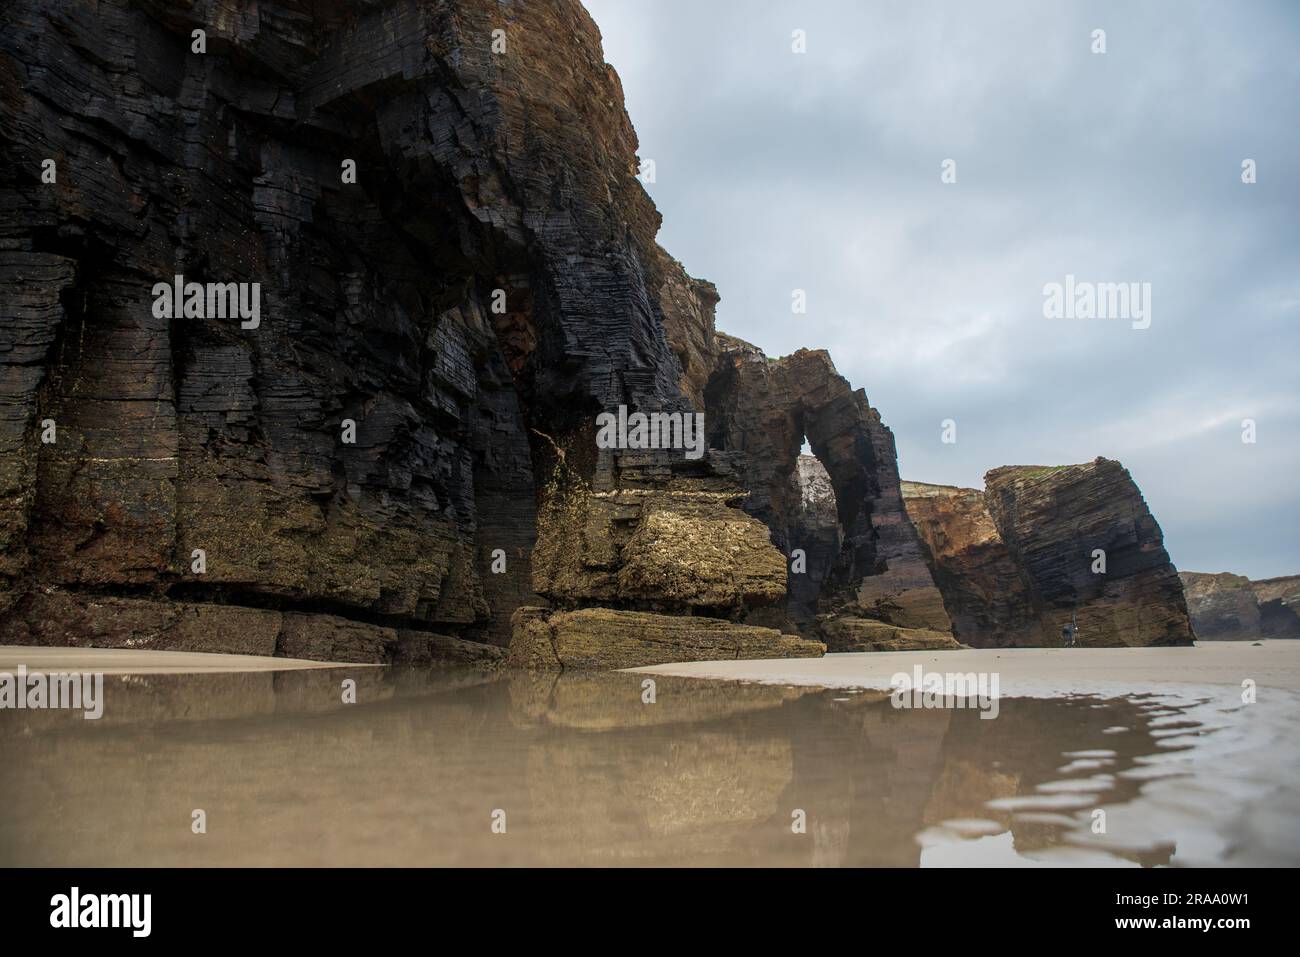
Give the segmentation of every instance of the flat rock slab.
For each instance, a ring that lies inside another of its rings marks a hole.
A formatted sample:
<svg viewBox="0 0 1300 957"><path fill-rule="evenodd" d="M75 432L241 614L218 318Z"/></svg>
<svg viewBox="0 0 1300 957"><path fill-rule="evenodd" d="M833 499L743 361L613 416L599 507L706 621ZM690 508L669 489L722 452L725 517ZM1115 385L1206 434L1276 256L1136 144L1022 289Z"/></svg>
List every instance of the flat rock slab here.
<svg viewBox="0 0 1300 957"><path fill-rule="evenodd" d="M672 662L752 658L819 657L827 650L823 643L810 641L769 628L743 625L715 618L665 615L647 612L594 608L558 612L527 606L516 612L509 661L513 665L527 668L609 670Z"/></svg>

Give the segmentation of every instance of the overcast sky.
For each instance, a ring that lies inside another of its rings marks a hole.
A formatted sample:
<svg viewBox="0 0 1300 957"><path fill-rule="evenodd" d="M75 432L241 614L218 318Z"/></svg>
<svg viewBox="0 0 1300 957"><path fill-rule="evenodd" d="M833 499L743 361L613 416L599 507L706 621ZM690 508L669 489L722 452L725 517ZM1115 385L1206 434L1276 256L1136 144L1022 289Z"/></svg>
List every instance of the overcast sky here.
<svg viewBox="0 0 1300 957"><path fill-rule="evenodd" d="M643 159L654 159L656 180L646 186L665 217L659 241L692 272L719 287L718 326L780 356L802 347L827 347L842 374L866 392L895 434L905 479L980 487L986 470L1003 464L1061 464L1116 457L1130 469L1164 531L1169 552L1181 570L1232 571L1256 578L1300 573L1300 49L1300 3L1087 2L1083 4L716 0L584 0L603 33L606 58L620 73ZM1151 327L1137 330L1126 320L1043 318L1043 286L1069 275L1088 282L1151 282ZM793 289L807 290L807 314L791 314ZM1242 184L1242 160L1256 160L1257 183ZM956 184L940 182L945 159L956 160ZM956 443L940 442L944 419L956 421ZM1241 441L1244 418L1256 421L1256 444ZM806 31L806 54L790 51L795 29ZM1092 53L1094 29L1105 29L1106 53Z"/></svg>

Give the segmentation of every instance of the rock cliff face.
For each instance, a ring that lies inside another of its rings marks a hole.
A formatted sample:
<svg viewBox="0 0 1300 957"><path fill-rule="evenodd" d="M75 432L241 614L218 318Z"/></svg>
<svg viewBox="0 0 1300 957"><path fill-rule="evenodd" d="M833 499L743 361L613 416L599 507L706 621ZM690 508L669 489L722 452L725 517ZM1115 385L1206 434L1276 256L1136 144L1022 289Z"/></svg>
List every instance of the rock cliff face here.
<svg viewBox="0 0 1300 957"><path fill-rule="evenodd" d="M1261 638L1300 638L1300 576L1253 581L1243 576L1226 573L1213 574L1185 572L1181 574L1193 627L1198 640L1253 640Z"/></svg>
<svg viewBox="0 0 1300 957"><path fill-rule="evenodd" d="M713 327L718 294L656 245L660 217L637 178L637 142L594 24L576 0L362 0L347 4L237 0L13 0L0 52L0 641L277 654L352 661L505 660L540 668L616 667L669 660L957 645L1052 643L1075 611L1086 643L1173 643L1189 638L1180 592L1149 511L1117 463L991 473L987 492L918 492L905 510L892 433L820 350L775 359ZM618 411L704 416L705 449L598 443L598 417ZM1087 555L1107 548L1110 571L1092 576Z"/></svg>
<svg viewBox="0 0 1300 957"><path fill-rule="evenodd" d="M256 652L377 661L499 655L513 635L577 633L584 607L634 616L639 647L586 659L628 665L691 618L738 654L819 653L817 614L943 629L942 609L900 498L892 435L820 351L774 360L713 329L714 287L691 277L654 242L660 217L637 179L636 139L594 24L575 0L367 0L349 5L239 0L19 0L9 5L0 61L0 641ZM805 434L829 472L843 539L818 543L824 588L798 590L793 615L786 605L791 530L800 528L791 481ZM596 416L620 407L649 412L705 412L712 450L696 461L675 452L596 448ZM203 284L172 312L158 297L172 282ZM259 307L238 316L223 310L227 288Z"/></svg>
<svg viewBox="0 0 1300 957"><path fill-rule="evenodd" d="M1249 579L1228 573L1214 574L1180 572L1195 636L1203 640L1247 640L1260 638L1260 614L1258 602Z"/></svg>
<svg viewBox="0 0 1300 957"><path fill-rule="evenodd" d="M1077 622L1079 644L1100 646L1188 644L1192 636L1181 583L1164 548L1160 529L1128 472L1117 462L1100 458L1090 464L1056 467L1005 467L988 472L985 491L905 483L907 507L923 541L959 641L978 646L1048 646L1062 644L1061 629L1073 619Z"/></svg>
<svg viewBox="0 0 1300 957"><path fill-rule="evenodd" d="M985 493L980 490L906 482L901 485L907 509L926 548L937 584L953 623L953 632L959 641L974 646L1039 646L1047 639L1032 598L1032 585L1027 572L1013 558L985 504Z"/></svg>
<svg viewBox="0 0 1300 957"><path fill-rule="evenodd" d="M790 542L805 553L802 573L793 564L789 578L787 610L791 620L805 627L815 622L822 588L838 559L843 535L839 522L835 493L829 475L816 457L809 454L800 454L787 491L791 505L787 527Z"/></svg>
<svg viewBox="0 0 1300 957"><path fill-rule="evenodd" d="M1259 604L1261 636L1268 638L1300 638L1300 575L1252 581L1252 588Z"/></svg>
<svg viewBox="0 0 1300 957"><path fill-rule="evenodd" d="M711 446L741 451L742 483L749 491L743 507L771 528L773 541L788 556L795 548L825 556L832 533L837 540L838 553L828 567L812 566L811 575L820 581L815 609L806 585L793 590L795 619L819 611L817 629L832 650L859 650L837 639L845 629L826 627L834 620L868 620L906 629L949 631L951 625L923 556L920 541L903 506L893 436L861 389L854 390L835 370L826 351L800 350L782 359L770 359L751 344L717 333L715 367L704 392ZM837 529L804 503L819 496L826 509L825 483L834 494ZM805 437L821 469L798 465ZM803 479L823 485L823 490L803 490Z"/></svg>

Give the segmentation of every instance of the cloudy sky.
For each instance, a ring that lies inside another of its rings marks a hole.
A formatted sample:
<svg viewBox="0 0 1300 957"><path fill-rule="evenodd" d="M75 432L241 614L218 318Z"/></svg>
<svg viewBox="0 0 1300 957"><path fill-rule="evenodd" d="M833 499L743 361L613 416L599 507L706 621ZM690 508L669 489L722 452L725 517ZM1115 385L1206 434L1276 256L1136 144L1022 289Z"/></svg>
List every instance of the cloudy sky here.
<svg viewBox="0 0 1300 957"><path fill-rule="evenodd" d="M708 0L584 0L603 33L606 59L619 70L644 159L654 159L656 180L646 186L665 217L659 241L692 272L719 285L718 326L779 356L803 346L828 348L841 372L866 393L894 431L905 479L981 487L983 473L997 465L1075 463L1102 455L1123 461L1140 485L1180 570L1236 572L1259 578L1300 572L1300 3L1016 3ZM1043 286L1069 274L1082 281L1151 283L1151 325L1140 330L1124 319L1045 319ZM793 289L807 290L807 314L791 314ZM1257 442L1242 443L1242 419L1255 419ZM1257 183L1242 184L1242 161L1256 161ZM956 420L956 443L940 441L944 419ZM806 54L790 51L795 29L806 31ZM940 182L946 159L956 160L956 183ZM1105 29L1105 54L1092 53L1095 29Z"/></svg>

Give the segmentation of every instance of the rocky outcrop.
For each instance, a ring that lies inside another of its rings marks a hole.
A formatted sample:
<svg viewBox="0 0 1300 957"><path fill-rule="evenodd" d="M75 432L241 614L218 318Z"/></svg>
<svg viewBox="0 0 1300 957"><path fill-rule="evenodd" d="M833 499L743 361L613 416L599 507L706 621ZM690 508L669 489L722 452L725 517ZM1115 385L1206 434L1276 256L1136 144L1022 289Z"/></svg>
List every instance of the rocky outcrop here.
<svg viewBox="0 0 1300 957"><path fill-rule="evenodd" d="M792 553L798 548L803 554L802 564L791 561L791 572L788 578L788 599L787 608L790 620L806 627L815 621L823 586L838 560L843 535L839 523L835 493L828 474L817 458L809 454L800 454L790 479L789 500L792 504L787 527Z"/></svg>
<svg viewBox="0 0 1300 957"><path fill-rule="evenodd" d="M953 633L963 642L976 646L1037 646L1043 642L1042 626L1032 598L1032 585L1026 570L1015 562L989 512L982 490L904 482L902 487L907 510L928 552L931 568L953 622Z"/></svg>
<svg viewBox="0 0 1300 957"><path fill-rule="evenodd" d="M768 525L777 546L788 556L797 548L825 555L827 535L834 532L839 550L829 567L814 567L811 576L821 580L816 605L821 614L881 621L901 627L949 631L951 625L922 553L920 542L903 506L893 437L861 389L854 389L837 373L826 351L801 350L781 359L769 359L755 346L718 333L717 367L705 390L710 445L745 452L741 465L744 486L750 490L743 507ZM838 527L833 530L804 505L806 498L799 476L815 477L811 466L797 470L804 439L823 468L833 493ZM794 615L808 618L810 600L795 589ZM833 634L819 627L830 648L835 649Z"/></svg>
<svg viewBox="0 0 1300 957"><path fill-rule="evenodd" d="M907 507L924 543L938 584L953 620L956 639L974 646L1048 646L1062 644L1061 629L1073 620L1077 621L1079 644L1096 646L1188 644L1193 639L1181 582L1164 548L1160 529L1130 475L1118 462L1101 458L1083 465L1051 467L1005 467L988 472L985 491L906 483Z"/></svg>
<svg viewBox="0 0 1300 957"><path fill-rule="evenodd" d="M845 615L824 615L819 620L819 630L825 636L828 648L838 652L949 650L961 648L961 644L948 632L922 628L905 628L877 620Z"/></svg>
<svg viewBox="0 0 1300 957"><path fill-rule="evenodd" d="M744 490L676 475L669 463L645 464L640 482L614 480L592 443L596 413L623 405L639 410L700 410L715 363L712 285L692 278L653 241L660 218L636 177L636 140L593 22L574 0L544 0L504 8L491 0L382 0L352 5L145 2L21 0L10 8L0 51L0 278L5 290L0 340L0 640L130 644L395 660L407 633L431 636L415 652L464 650L444 638L505 645L514 609L548 598L561 608L584 602L743 616L748 607L784 602L785 561L760 524L735 507ZM159 308L155 288L187 282L257 285L258 316ZM537 520L554 513L557 473L592 506L580 529Z"/></svg>
<svg viewBox="0 0 1300 957"><path fill-rule="evenodd" d="M505 7L491 0L383 0L325 7L307 2L18 0L0 46L0 278L6 291L0 335L0 640L196 647L383 660L465 650L449 640L506 645L515 609L548 600L557 611L592 605L656 614L712 617L738 629L756 616L793 631L785 606L792 470L805 432L830 471L845 537L833 567L838 606L891 620L907 617L907 591L930 588L898 496L892 436L820 352L773 360L712 328L717 290L688 274L654 242L660 217L637 179L636 139L592 21L574 0L544 0ZM593 444L595 415L621 406L642 411L703 411L718 422L706 461L610 455ZM242 284L258 315L221 312L206 284ZM155 285L202 283L193 310L159 308ZM805 588L795 602L807 627L823 603Z"/></svg>
<svg viewBox="0 0 1300 957"><path fill-rule="evenodd" d="M690 614L711 612L730 618L742 617L748 608L785 602L785 560L772 544L767 527L735 506L746 493L737 486L726 455L715 454L696 463L670 453L608 451L601 454L595 477L590 482L569 468L561 468L546 491L539 523L540 535L533 559L533 588L559 608L593 604Z"/></svg>
<svg viewBox="0 0 1300 957"><path fill-rule="evenodd" d="M1257 599L1248 578L1228 573L1214 574L1184 572L1179 574L1183 584L1192 624L1196 637L1203 640L1248 640L1260 637L1260 613Z"/></svg>
<svg viewBox="0 0 1300 957"><path fill-rule="evenodd" d="M1267 638L1300 638L1300 576L1287 576L1251 582L1259 605L1261 636Z"/></svg>
<svg viewBox="0 0 1300 957"><path fill-rule="evenodd" d="M553 612L545 608L523 607L515 614L515 637L510 646L510 663L532 669L613 669L674 662L747 658L819 657L827 651L825 645L762 627L741 625L719 619L658 614L602 608L586 608L568 612Z"/></svg>
<svg viewBox="0 0 1300 957"><path fill-rule="evenodd" d="M659 653L805 654L820 648L925 646L953 628L936 577L902 501L893 437L863 393L837 373L826 351L801 350L778 360L713 328L718 293L657 246L659 215L637 178L637 141L594 23L576 0L365 0L351 5L239 0L14 0L0 49L0 641L268 652L354 661L498 660L534 661L539 628L574 650L560 664L593 667L663 660ZM618 411L704 415L708 449L598 447L598 416ZM1054 567L1054 541L1076 533L1059 521L1043 536L1009 516L1001 541L1032 581L1036 613L1074 599L1072 569ZM627 625L601 652L594 628ZM824 471L799 464L805 440Z"/></svg>
<svg viewBox="0 0 1300 957"><path fill-rule="evenodd" d="M1254 581L1236 574L1183 572L1179 574L1183 582L1188 606L1196 638L1204 640L1253 640L1263 638L1300 638L1300 618L1296 609L1300 608L1300 576Z"/></svg>

